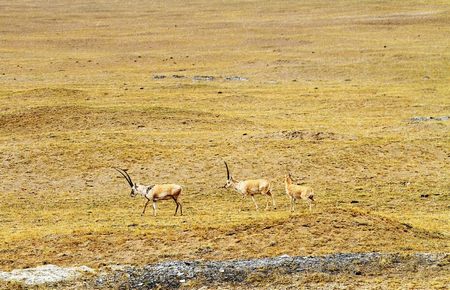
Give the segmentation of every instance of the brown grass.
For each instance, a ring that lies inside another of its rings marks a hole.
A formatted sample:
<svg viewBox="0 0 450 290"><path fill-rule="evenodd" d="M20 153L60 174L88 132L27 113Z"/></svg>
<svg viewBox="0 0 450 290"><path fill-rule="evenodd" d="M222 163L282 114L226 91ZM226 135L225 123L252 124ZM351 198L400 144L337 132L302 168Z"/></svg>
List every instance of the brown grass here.
<svg viewBox="0 0 450 290"><path fill-rule="evenodd" d="M449 121L409 122L410 117L450 115L448 69L450 62L448 43L450 6L444 1L381 2L377 1L314 1L229 2L209 1L151 3L147 1L54 3L26 1L19 4L0 1L0 32L2 36L0 72L0 224L0 270L50 263L65 265L84 264L94 267L116 263L142 264L171 259L222 259L263 257L283 254L310 255L338 252L384 251L389 252L449 252ZM139 216L144 200L130 199L127 184L111 167L127 167L134 180L144 183L177 182L185 186L185 216L173 218L174 204L162 201L158 218ZM254 212L249 199L243 212L237 212L241 198L235 193L217 188L225 183L224 159L228 161L235 178L267 177L274 181L278 210ZM319 206L310 215L302 204L294 215L287 212L288 200L283 192L282 176L288 170L315 188ZM192 81L196 75L214 75L215 81ZM248 81L226 81L225 76L243 76ZM165 79L153 79L154 75L166 75Z"/></svg>

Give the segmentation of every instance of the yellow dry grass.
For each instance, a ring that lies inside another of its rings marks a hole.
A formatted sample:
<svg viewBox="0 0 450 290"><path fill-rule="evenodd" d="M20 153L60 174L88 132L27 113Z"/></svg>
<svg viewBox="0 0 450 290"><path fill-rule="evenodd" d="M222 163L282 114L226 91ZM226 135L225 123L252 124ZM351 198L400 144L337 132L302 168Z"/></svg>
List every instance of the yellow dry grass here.
<svg viewBox="0 0 450 290"><path fill-rule="evenodd" d="M449 121L409 122L413 116L449 116L449 66L450 6L447 1L269 1L195 1L184 2L100 1L19 2L0 1L0 163L0 270L50 263L65 265L84 264L95 267L113 263L142 264L171 259L219 259L261 257L284 254L311 255L338 252L382 251L391 252L449 252ZM175 182L184 185L184 217L173 217L174 203L160 202L158 217L140 216L144 200L130 198L126 182L112 169L116 166L127 168L134 181L145 183ZM225 183L223 160L227 160L235 178L269 177L274 183L277 210L255 212L249 199L242 212L237 212L241 199L236 193L217 188ZM291 215L281 179L288 170L315 188L318 204L311 215L303 203ZM215 76L213 81L193 81L193 76ZM229 76L243 76L247 81L225 80Z"/></svg>

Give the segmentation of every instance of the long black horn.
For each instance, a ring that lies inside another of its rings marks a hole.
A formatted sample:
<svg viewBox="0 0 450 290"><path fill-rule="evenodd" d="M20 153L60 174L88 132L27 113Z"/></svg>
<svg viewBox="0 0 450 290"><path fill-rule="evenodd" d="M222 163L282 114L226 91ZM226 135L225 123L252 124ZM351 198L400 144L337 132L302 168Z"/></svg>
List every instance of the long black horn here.
<svg viewBox="0 0 450 290"><path fill-rule="evenodd" d="M231 179L230 178L230 174L228 166L226 162L224 161L226 167L227 173L227 180Z"/></svg>
<svg viewBox="0 0 450 290"><path fill-rule="evenodd" d="M115 168L127 181L129 183L130 187L133 187L133 183L130 176L123 170L118 168Z"/></svg>
<svg viewBox="0 0 450 290"><path fill-rule="evenodd" d="M128 173L124 170L123 169L124 173L127 175L129 182L130 180L130 185L133 186L134 186L134 184L131 178Z"/></svg>

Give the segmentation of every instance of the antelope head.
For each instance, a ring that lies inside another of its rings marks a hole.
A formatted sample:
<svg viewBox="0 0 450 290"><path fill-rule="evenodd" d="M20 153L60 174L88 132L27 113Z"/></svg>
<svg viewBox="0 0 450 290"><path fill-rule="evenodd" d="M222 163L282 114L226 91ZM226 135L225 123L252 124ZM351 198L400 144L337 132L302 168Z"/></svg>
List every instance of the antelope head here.
<svg viewBox="0 0 450 290"><path fill-rule="evenodd" d="M285 176L285 182L292 182L293 180L292 176L290 172L288 172Z"/></svg>
<svg viewBox="0 0 450 290"><path fill-rule="evenodd" d="M228 188L232 186L234 182L234 180L230 173L227 163L224 161L227 172L227 180L224 186L222 187L224 188Z"/></svg>
<svg viewBox="0 0 450 290"><path fill-rule="evenodd" d="M133 197L135 197L136 196L138 192L137 191L136 184L132 182L132 180L131 178L126 171L123 170L118 168L115 168L127 181L131 188L130 196Z"/></svg>

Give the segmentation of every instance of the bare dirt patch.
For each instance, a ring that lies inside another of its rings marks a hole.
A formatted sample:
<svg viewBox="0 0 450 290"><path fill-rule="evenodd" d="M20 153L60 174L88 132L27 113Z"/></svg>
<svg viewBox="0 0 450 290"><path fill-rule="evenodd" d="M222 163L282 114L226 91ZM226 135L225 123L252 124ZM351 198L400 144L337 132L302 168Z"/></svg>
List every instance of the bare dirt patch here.
<svg viewBox="0 0 450 290"><path fill-rule="evenodd" d="M83 106L43 106L0 115L0 132L11 132L12 129L17 133L57 132L63 132L89 130L95 129L104 130L113 129L117 130L132 129L143 129L172 131L180 128L185 130L195 128L199 129L220 124L222 126L235 128L244 125L248 126L251 122L223 116L223 115L192 110L166 108L162 107L149 107L142 109L129 109L125 108L113 110Z"/></svg>
<svg viewBox="0 0 450 290"><path fill-rule="evenodd" d="M69 98L76 99L85 98L89 95L86 91L77 89L61 88L37 88L35 89L20 91L13 93L10 98L18 100L37 99L44 99L46 98L50 99L55 98L60 99Z"/></svg>

